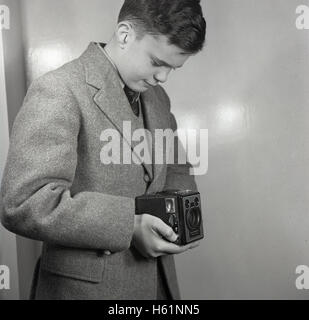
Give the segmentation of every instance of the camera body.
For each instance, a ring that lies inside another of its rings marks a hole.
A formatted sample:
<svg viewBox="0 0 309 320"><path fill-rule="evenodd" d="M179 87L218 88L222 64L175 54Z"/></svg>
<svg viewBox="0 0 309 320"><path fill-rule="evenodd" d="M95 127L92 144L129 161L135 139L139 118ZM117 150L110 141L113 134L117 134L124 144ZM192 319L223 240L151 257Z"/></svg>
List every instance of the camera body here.
<svg viewBox="0 0 309 320"><path fill-rule="evenodd" d="M185 245L203 238L204 237L200 194L201 193L189 190L168 190L151 194L146 194L135 198L135 202L136 214L149 214L157 217L163 220L166 224L171 226L175 232L179 237L175 244L181 245Z"/></svg>

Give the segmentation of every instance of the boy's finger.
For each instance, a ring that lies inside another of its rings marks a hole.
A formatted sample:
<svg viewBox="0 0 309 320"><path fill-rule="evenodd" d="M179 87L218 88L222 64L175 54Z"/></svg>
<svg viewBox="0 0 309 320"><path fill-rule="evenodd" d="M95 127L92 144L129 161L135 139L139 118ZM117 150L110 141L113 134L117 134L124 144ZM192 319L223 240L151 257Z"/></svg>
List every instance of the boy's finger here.
<svg viewBox="0 0 309 320"><path fill-rule="evenodd" d="M166 239L171 242L175 242L178 238L178 236L170 226L166 224L160 219L158 218L155 224L155 231L157 232Z"/></svg>

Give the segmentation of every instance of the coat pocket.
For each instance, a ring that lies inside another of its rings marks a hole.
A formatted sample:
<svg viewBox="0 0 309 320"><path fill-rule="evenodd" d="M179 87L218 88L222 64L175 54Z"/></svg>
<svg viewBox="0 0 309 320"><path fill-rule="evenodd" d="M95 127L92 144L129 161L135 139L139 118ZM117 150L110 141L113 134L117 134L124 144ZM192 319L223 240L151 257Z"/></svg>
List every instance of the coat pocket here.
<svg viewBox="0 0 309 320"><path fill-rule="evenodd" d="M97 250L85 250L44 244L43 247L41 261L41 268L46 271L59 275L75 279L98 283L102 281L105 264L105 257Z"/></svg>

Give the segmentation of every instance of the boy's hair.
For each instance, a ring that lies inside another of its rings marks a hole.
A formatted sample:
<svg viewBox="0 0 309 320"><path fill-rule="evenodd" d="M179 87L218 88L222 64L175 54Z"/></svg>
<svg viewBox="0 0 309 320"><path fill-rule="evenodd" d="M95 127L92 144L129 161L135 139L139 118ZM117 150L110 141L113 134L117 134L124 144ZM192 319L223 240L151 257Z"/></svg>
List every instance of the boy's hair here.
<svg viewBox="0 0 309 320"><path fill-rule="evenodd" d="M202 49L205 41L206 31L206 22L203 16L200 0L125 0L119 15L118 22L126 21L130 21L137 32L138 38L142 38L146 34L167 36L170 44L175 45L183 50L187 53L192 54L196 53Z"/></svg>

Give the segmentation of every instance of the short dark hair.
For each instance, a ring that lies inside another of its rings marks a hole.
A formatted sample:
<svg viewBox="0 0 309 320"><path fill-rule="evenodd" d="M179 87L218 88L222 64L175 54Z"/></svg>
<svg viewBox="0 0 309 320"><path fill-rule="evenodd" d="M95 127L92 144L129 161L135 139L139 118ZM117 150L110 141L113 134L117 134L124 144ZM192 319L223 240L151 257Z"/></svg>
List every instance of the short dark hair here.
<svg viewBox="0 0 309 320"><path fill-rule="evenodd" d="M158 35L165 35L169 39L169 43L177 46L187 53L192 54L196 53L202 49L204 45L206 33L206 22L203 16L200 0L125 0L120 12L118 19L118 23L124 21L130 21L134 26L139 37L143 37L145 34Z"/></svg>

